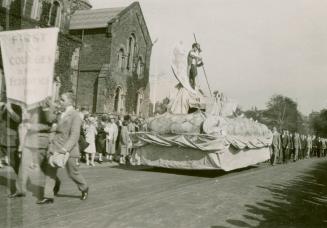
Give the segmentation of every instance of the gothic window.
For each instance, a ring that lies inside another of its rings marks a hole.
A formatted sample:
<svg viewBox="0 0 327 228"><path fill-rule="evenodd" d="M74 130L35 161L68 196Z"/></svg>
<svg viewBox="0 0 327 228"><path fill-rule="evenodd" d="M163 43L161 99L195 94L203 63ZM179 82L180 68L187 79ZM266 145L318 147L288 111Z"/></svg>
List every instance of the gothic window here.
<svg viewBox="0 0 327 228"><path fill-rule="evenodd" d="M59 61L60 53L58 44L56 47L55 56L55 63L58 63Z"/></svg>
<svg viewBox="0 0 327 228"><path fill-rule="evenodd" d="M33 4L34 0L25 0L24 12L25 16L30 17L32 16L32 12Z"/></svg>
<svg viewBox="0 0 327 228"><path fill-rule="evenodd" d="M142 89L140 90L136 93L136 101L135 110L134 110L136 115L139 115L140 113L141 106L143 102L143 91Z"/></svg>
<svg viewBox="0 0 327 228"><path fill-rule="evenodd" d="M139 79L143 78L143 73L144 69L143 71L144 64L142 60L142 57L139 57L137 63L136 72Z"/></svg>
<svg viewBox="0 0 327 228"><path fill-rule="evenodd" d="M79 48L75 48L75 49L72 56L71 63L71 68L74 70L78 70L79 60L80 50Z"/></svg>
<svg viewBox="0 0 327 228"><path fill-rule="evenodd" d="M52 6L51 8L49 24L52 26L60 27L61 17L61 4L60 6L59 2L55 1Z"/></svg>
<svg viewBox="0 0 327 228"><path fill-rule="evenodd" d="M40 17L42 6L42 1L38 0L33 0L33 6L31 14L31 18L39 20L37 19L40 19Z"/></svg>
<svg viewBox="0 0 327 228"><path fill-rule="evenodd" d="M10 0L0 0L0 6L4 7L8 7L10 4Z"/></svg>
<svg viewBox="0 0 327 228"><path fill-rule="evenodd" d="M132 70L133 68L133 62L135 49L136 43L136 39L134 34L133 34L129 37L128 41L128 45L127 66L126 66L128 70Z"/></svg>
<svg viewBox="0 0 327 228"><path fill-rule="evenodd" d="M122 47L118 52L117 59L118 57L117 62L118 64L117 65L119 70L123 71L124 67L124 61L125 59L124 50Z"/></svg>
<svg viewBox="0 0 327 228"><path fill-rule="evenodd" d="M120 112L121 107L121 103L122 91L121 87L117 87L115 92L114 103L114 108L115 112L118 112L116 113Z"/></svg>

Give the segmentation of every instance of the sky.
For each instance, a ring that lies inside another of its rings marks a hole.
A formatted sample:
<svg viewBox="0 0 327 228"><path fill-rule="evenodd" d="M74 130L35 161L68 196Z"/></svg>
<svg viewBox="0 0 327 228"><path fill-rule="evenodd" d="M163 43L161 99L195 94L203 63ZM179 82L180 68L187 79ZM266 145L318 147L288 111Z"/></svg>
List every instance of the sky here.
<svg viewBox="0 0 327 228"><path fill-rule="evenodd" d="M169 94L170 90L177 82L170 70L173 49L180 40L188 50L194 41L193 33L195 33L198 41L201 45L204 64L211 90L219 90L229 97L237 101L244 110L252 107L265 108L267 102L274 94L281 94L291 98L298 103L299 110L304 114L308 114L312 111L318 111L327 107L327 0L179 0L139 0L152 40L157 40L152 49L150 72L152 86L154 82L153 78L157 77L159 86L154 86L156 92L151 94L152 98L160 99ZM129 5L133 0L89 0L94 8L106 8ZM208 92L203 71L199 70L199 80L203 90Z"/></svg>

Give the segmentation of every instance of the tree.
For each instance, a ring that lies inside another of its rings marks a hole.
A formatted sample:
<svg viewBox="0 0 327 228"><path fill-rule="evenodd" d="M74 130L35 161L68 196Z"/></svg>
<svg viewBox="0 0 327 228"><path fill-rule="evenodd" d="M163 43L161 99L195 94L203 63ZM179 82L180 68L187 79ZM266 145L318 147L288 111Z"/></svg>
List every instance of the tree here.
<svg viewBox="0 0 327 228"><path fill-rule="evenodd" d="M327 109L324 109L319 112L312 112L309 116L309 123L312 133L322 137L327 137Z"/></svg>
<svg viewBox="0 0 327 228"><path fill-rule="evenodd" d="M291 131L299 131L301 123L302 120L301 115L297 108L297 103L290 98L280 95L275 95L268 101L267 105L267 109L263 112L264 122L270 127L276 126L279 130L286 129L287 129Z"/></svg>

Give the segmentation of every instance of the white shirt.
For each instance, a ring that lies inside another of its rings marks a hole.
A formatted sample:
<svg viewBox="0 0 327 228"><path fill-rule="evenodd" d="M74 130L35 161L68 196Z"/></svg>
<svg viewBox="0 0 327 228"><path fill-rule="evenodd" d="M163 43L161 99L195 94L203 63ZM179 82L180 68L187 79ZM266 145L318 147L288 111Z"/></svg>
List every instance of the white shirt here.
<svg viewBox="0 0 327 228"><path fill-rule="evenodd" d="M63 119L67 114L69 112L72 110L74 110L74 107L73 106L70 106L66 107L65 111L62 113L60 119Z"/></svg>

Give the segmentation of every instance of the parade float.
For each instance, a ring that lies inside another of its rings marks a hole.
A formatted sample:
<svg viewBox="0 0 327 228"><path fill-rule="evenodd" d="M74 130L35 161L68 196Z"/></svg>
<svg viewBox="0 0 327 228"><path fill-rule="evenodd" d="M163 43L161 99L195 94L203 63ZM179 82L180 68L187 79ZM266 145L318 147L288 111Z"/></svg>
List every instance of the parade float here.
<svg viewBox="0 0 327 228"><path fill-rule="evenodd" d="M229 171L253 165L266 161L270 158L269 146L272 138L272 133L266 126L253 120L240 115L235 114L236 104L216 91L213 96L207 97L197 88L193 89L190 85L187 77L182 77L188 74L183 70L188 68L184 65L185 55L181 49L175 48L172 66L172 73L179 82L176 88L176 93L170 101L167 112L163 114L150 118L147 123L147 131L132 134L133 144L135 149L133 155L138 164L147 166L180 169L205 170L213 169Z"/></svg>

